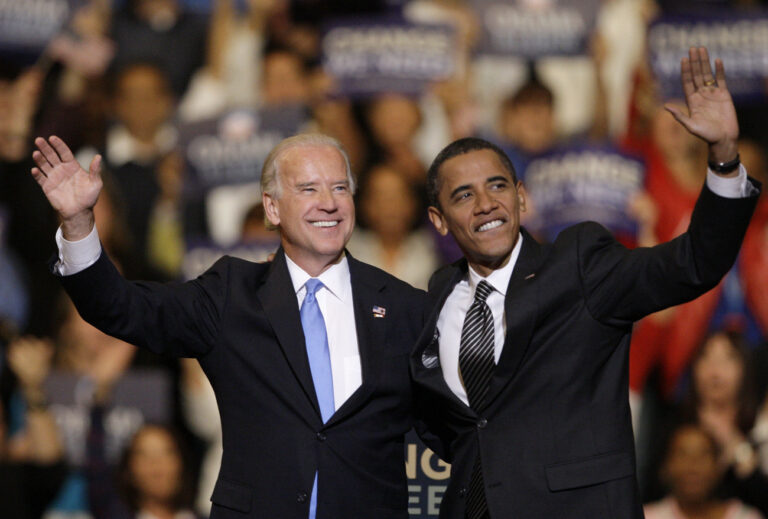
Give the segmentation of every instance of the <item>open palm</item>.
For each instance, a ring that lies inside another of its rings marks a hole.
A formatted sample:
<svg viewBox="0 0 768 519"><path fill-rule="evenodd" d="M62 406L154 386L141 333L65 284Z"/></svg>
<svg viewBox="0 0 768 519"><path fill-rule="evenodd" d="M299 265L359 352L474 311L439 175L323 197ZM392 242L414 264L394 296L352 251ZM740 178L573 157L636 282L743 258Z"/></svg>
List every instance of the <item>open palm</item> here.
<svg viewBox="0 0 768 519"><path fill-rule="evenodd" d="M718 58L715 62L715 75L713 76L707 49L703 48L690 48L689 57L681 60L681 79L689 114L672 105L665 106L688 131L704 140L711 145L737 141L739 130L735 108L730 94L727 88L723 63Z"/></svg>
<svg viewBox="0 0 768 519"><path fill-rule="evenodd" d="M38 166L31 170L32 175L41 187L49 202L63 220L67 220L92 209L96 202L102 187L100 172L101 156L95 156L90 165L89 171L85 171L76 160L70 149L60 138L53 136L47 140L42 138L34 139L37 150L33 152L33 159Z"/></svg>

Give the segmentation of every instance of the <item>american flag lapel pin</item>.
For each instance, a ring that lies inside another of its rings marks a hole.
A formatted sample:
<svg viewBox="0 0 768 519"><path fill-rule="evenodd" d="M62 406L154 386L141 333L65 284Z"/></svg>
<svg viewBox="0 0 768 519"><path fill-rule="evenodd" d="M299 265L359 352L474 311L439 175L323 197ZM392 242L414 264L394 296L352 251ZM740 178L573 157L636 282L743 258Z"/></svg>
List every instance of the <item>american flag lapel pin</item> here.
<svg viewBox="0 0 768 519"><path fill-rule="evenodd" d="M377 306L373 306L372 311L374 319L375 318L384 318L386 313L386 309L383 307Z"/></svg>
<svg viewBox="0 0 768 519"><path fill-rule="evenodd" d="M532 273L528 275L523 279L528 280L534 278L536 275L536 273Z"/></svg>

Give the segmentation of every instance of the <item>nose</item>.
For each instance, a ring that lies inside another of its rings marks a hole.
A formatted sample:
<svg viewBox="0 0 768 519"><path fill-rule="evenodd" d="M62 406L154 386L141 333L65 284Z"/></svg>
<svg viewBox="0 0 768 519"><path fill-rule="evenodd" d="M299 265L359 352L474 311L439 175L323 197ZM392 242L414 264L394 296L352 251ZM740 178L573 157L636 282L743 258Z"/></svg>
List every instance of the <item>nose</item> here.
<svg viewBox="0 0 768 519"><path fill-rule="evenodd" d="M319 192L318 209L328 212L332 212L336 211L337 207L337 203L335 198L332 193L331 189L321 189Z"/></svg>
<svg viewBox="0 0 768 519"><path fill-rule="evenodd" d="M495 209L497 205L495 198L491 194L484 190L481 190L476 194L475 211L478 214L483 214L488 213Z"/></svg>

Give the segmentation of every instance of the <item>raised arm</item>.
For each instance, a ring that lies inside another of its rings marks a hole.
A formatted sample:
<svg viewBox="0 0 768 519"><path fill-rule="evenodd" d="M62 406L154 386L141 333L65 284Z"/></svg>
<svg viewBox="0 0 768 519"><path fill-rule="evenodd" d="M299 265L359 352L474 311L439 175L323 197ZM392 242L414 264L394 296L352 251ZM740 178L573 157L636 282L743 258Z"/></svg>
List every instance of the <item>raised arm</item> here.
<svg viewBox="0 0 768 519"><path fill-rule="evenodd" d="M32 168L31 173L42 189L49 202L60 218L63 237L70 241L77 241L87 236L93 228L95 220L93 210L102 187L100 169L102 156L96 155L93 159L87 172L81 167L64 141L54 135L47 139L39 137L34 140L37 148L32 155L37 167Z"/></svg>

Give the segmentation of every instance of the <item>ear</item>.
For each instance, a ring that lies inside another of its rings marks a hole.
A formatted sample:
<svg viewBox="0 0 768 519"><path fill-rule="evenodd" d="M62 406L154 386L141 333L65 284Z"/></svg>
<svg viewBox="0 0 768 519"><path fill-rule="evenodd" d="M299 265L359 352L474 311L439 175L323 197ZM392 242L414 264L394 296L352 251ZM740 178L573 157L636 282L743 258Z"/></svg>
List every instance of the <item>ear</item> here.
<svg viewBox="0 0 768 519"><path fill-rule="evenodd" d="M527 193L524 186L521 181L518 181L516 187L518 198L519 207L521 212L526 212L526 207Z"/></svg>
<svg viewBox="0 0 768 519"><path fill-rule="evenodd" d="M266 193L262 193L262 202L265 213L269 221L273 226L278 227L280 222L279 211L276 199L275 199L270 195Z"/></svg>
<svg viewBox="0 0 768 519"><path fill-rule="evenodd" d="M430 206L428 209L428 216L430 220L439 234L443 236L447 235L448 231L447 225L443 216L440 210L434 206Z"/></svg>

